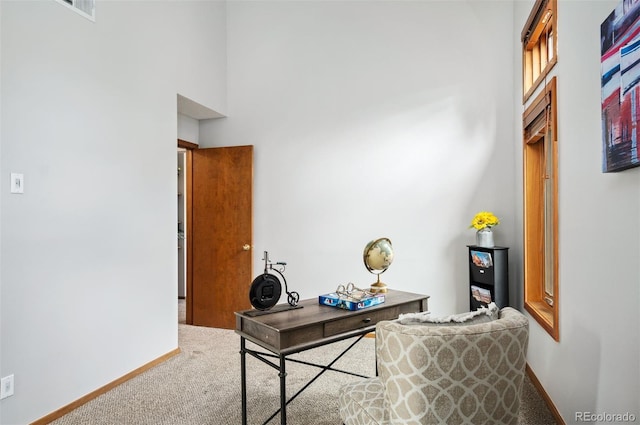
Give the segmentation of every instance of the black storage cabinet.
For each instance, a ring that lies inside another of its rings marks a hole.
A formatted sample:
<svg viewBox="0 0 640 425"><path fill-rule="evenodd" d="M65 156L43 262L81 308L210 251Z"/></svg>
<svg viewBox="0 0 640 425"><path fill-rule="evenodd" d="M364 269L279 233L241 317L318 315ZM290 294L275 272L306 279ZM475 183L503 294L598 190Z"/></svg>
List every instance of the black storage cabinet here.
<svg viewBox="0 0 640 425"><path fill-rule="evenodd" d="M497 246L490 248L482 247L474 245L468 245L469 251L468 259L469 265L470 310L474 311L480 307L485 306L491 301L495 302L498 307L502 308L509 305L508 276L508 247L501 247Z"/></svg>

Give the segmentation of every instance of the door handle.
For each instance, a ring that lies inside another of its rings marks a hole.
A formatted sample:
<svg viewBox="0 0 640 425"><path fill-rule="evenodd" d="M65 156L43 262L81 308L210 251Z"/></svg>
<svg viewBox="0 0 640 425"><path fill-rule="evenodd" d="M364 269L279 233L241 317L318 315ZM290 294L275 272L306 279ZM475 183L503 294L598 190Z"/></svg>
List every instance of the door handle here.
<svg viewBox="0 0 640 425"><path fill-rule="evenodd" d="M245 251L249 251L251 248L252 247L248 244L244 244L242 248Z"/></svg>

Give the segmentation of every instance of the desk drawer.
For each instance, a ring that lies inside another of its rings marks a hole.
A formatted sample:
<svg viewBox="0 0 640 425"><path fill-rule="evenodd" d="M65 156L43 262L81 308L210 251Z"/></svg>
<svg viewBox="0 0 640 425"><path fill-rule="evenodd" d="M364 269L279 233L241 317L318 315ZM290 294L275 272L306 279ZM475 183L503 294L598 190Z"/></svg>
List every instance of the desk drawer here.
<svg viewBox="0 0 640 425"><path fill-rule="evenodd" d="M388 308L386 309L380 309L365 311L357 315L352 315L343 319L328 322L324 324L324 337L328 337L350 331L374 325L378 322L384 320L389 320L397 318L398 314L398 309L394 308Z"/></svg>

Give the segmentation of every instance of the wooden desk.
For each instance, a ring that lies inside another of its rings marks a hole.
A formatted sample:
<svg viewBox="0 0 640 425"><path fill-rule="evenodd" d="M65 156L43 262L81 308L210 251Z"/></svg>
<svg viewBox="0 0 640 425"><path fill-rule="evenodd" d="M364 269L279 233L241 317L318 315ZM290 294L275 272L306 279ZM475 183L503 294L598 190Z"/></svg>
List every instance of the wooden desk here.
<svg viewBox="0 0 640 425"><path fill-rule="evenodd" d="M385 298L385 303L358 311L350 311L328 306L319 305L318 298L303 300L298 303L299 308L264 314L255 315L255 309L236 312L236 331L241 337L242 422L243 425L247 425L246 368L246 354L249 354L270 365L280 372L280 410L276 411L265 423L272 419L277 413L281 412L281 424L286 425L286 405L296 397L306 386L287 401L286 396L286 357L292 354L357 336L361 337L374 330L378 321L395 319L401 314L428 310L428 296L393 290L389 290ZM261 353L246 348L247 339L274 354ZM332 363L326 366L313 365L323 369L310 383L327 370L331 370ZM264 356L279 358L278 366L268 360Z"/></svg>

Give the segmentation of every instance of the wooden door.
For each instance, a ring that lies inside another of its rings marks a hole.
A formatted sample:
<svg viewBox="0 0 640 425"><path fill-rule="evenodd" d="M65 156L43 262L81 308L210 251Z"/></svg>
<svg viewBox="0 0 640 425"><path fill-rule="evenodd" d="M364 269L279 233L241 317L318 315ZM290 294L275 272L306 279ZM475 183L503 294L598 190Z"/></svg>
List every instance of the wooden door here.
<svg viewBox="0 0 640 425"><path fill-rule="evenodd" d="M187 293L187 304L191 306L190 316L194 325L231 329L235 328L235 311L251 308L248 294L252 279L252 210L253 146L194 149L192 153L191 244L190 266L192 273L190 297Z"/></svg>

